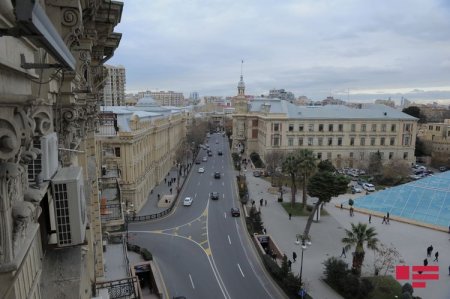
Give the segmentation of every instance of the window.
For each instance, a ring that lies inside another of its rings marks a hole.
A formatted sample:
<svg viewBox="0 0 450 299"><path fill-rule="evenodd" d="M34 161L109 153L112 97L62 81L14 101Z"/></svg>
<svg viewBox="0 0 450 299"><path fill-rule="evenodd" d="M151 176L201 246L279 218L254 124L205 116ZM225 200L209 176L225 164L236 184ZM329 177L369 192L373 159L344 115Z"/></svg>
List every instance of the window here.
<svg viewBox="0 0 450 299"><path fill-rule="evenodd" d="M332 146L333 142L333 138L331 137L329 137L328 140L328 146Z"/></svg>
<svg viewBox="0 0 450 299"><path fill-rule="evenodd" d="M273 135L272 140L272 146L276 146L274 147L280 146L280 135Z"/></svg>
<svg viewBox="0 0 450 299"><path fill-rule="evenodd" d="M383 146L385 145L385 137L381 137L380 140L380 145Z"/></svg>
<svg viewBox="0 0 450 299"><path fill-rule="evenodd" d="M428 128L429 130L433 130L433 126L431 124Z"/></svg>
<svg viewBox="0 0 450 299"><path fill-rule="evenodd" d="M252 125L253 127L257 127L258 125L258 120L252 120Z"/></svg>
<svg viewBox="0 0 450 299"><path fill-rule="evenodd" d="M403 155L403 159L408 159L408 152L404 152Z"/></svg>
<svg viewBox="0 0 450 299"><path fill-rule="evenodd" d="M389 160L393 159L394 155L394 152L389 152Z"/></svg>
<svg viewBox="0 0 450 299"><path fill-rule="evenodd" d="M327 159L331 161L332 155L331 151L330 153L329 151L327 154Z"/></svg>
<svg viewBox="0 0 450 299"><path fill-rule="evenodd" d="M288 139L288 146L293 146L293 139L294 138L290 137Z"/></svg>
<svg viewBox="0 0 450 299"><path fill-rule="evenodd" d="M115 156L117 157L120 157L121 155L120 147L116 147L114 148L115 152Z"/></svg>
<svg viewBox="0 0 450 299"><path fill-rule="evenodd" d="M319 146L323 146L323 139L324 138L320 137L318 139L318 144Z"/></svg>
<svg viewBox="0 0 450 299"><path fill-rule="evenodd" d="M343 132L343 124L339 124L338 126L338 130L339 132Z"/></svg>
<svg viewBox="0 0 450 299"><path fill-rule="evenodd" d="M364 152L360 152L360 160L364 160Z"/></svg>
<svg viewBox="0 0 450 299"><path fill-rule="evenodd" d="M355 132L356 130L356 125L355 124L351 124L351 132Z"/></svg>
<svg viewBox="0 0 450 299"><path fill-rule="evenodd" d="M323 132L324 128L323 129L324 125L323 124L319 124L319 132Z"/></svg>
<svg viewBox="0 0 450 299"><path fill-rule="evenodd" d="M404 136L403 141L403 146L409 146L410 144L410 136Z"/></svg>
<svg viewBox="0 0 450 299"><path fill-rule="evenodd" d="M338 142L337 140L338 144L336 145L341 146L342 146L342 137L338 137Z"/></svg>
<svg viewBox="0 0 450 299"><path fill-rule="evenodd" d="M328 129L328 131L332 132L333 130L333 124L329 124Z"/></svg>
<svg viewBox="0 0 450 299"><path fill-rule="evenodd" d="M390 140L390 146L394 146L395 144L395 137L391 137Z"/></svg>
<svg viewBox="0 0 450 299"><path fill-rule="evenodd" d="M308 146L312 146L313 144L313 139L314 138L310 137L308 139Z"/></svg>
<svg viewBox="0 0 450 299"><path fill-rule="evenodd" d="M436 126L436 131L440 131L440 126ZM409 130L408 129L408 131L409 131Z"/></svg>
<svg viewBox="0 0 450 299"><path fill-rule="evenodd" d="M371 146L375 146L375 142L376 140L373 136L371 139L371 144L370 142Z"/></svg>
<svg viewBox="0 0 450 299"><path fill-rule="evenodd" d="M376 124L372 124L371 128L372 132L376 132L377 128L377 125Z"/></svg>
<svg viewBox="0 0 450 299"><path fill-rule="evenodd" d="M320 161L322 158L322 153L320 152L318 154L317 152L317 157Z"/></svg>
<svg viewBox="0 0 450 299"><path fill-rule="evenodd" d="M293 132L294 130L294 124L289 124L288 130L290 131L288 132Z"/></svg>
<svg viewBox="0 0 450 299"><path fill-rule="evenodd" d="M298 144L299 146L303 146L303 138L301 137L299 138L298 139Z"/></svg>
<svg viewBox="0 0 450 299"><path fill-rule="evenodd" d="M308 126L308 130L311 132L314 131L314 124L309 124Z"/></svg>
<svg viewBox="0 0 450 299"><path fill-rule="evenodd" d="M363 136L360 141L360 145L363 146L365 146L365 139Z"/></svg>
<svg viewBox="0 0 450 299"><path fill-rule="evenodd" d="M362 124L361 127L361 131L364 132L366 131L366 124Z"/></svg>
<svg viewBox="0 0 450 299"><path fill-rule="evenodd" d="M411 124L405 124L404 127L406 132L410 132L411 130Z"/></svg>
<svg viewBox="0 0 450 299"><path fill-rule="evenodd" d="M391 126L391 132L395 132L396 130L396 126L397 125L393 124Z"/></svg>
<svg viewBox="0 0 450 299"><path fill-rule="evenodd" d="M273 126L273 131L280 131L281 127L280 129L280 124L278 123L274 123Z"/></svg>
<svg viewBox="0 0 450 299"><path fill-rule="evenodd" d="M386 132L386 124L382 124L381 126L381 130L382 132Z"/></svg>
<svg viewBox="0 0 450 299"><path fill-rule="evenodd" d="M258 138L258 129L252 129L252 137L253 139Z"/></svg>
<svg viewBox="0 0 450 299"><path fill-rule="evenodd" d="M305 125L301 124L299 126L299 131L302 132L304 131L304 126Z"/></svg>
<svg viewBox="0 0 450 299"><path fill-rule="evenodd" d="M354 146L355 141L355 137L350 137L350 146Z"/></svg>
<svg viewBox="0 0 450 299"><path fill-rule="evenodd" d="M350 152L349 154L349 158L353 159L354 154L352 153L354 152Z"/></svg>

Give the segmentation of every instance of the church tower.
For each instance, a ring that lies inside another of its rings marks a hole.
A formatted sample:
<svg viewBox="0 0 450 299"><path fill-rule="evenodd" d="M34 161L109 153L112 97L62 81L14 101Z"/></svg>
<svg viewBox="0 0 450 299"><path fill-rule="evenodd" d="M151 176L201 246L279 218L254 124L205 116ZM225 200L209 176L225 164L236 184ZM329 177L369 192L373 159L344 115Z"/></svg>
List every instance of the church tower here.
<svg viewBox="0 0 450 299"><path fill-rule="evenodd" d="M245 95L245 84L243 78L242 69L243 65L243 61L242 59L241 66L241 71L240 80L237 87L238 89L238 94L233 100L233 105L235 108L235 113L247 113L248 109L247 104L248 106L248 102Z"/></svg>
<svg viewBox="0 0 450 299"><path fill-rule="evenodd" d="M240 80L238 83L238 94L233 98L232 102L235 109L233 117L233 121L232 128L233 126L232 141L233 139L232 145L233 149L236 149L239 153L243 153L246 147L247 133L247 124L248 103L247 99L245 95L245 85L242 72L243 61L242 59L241 66L241 71Z"/></svg>

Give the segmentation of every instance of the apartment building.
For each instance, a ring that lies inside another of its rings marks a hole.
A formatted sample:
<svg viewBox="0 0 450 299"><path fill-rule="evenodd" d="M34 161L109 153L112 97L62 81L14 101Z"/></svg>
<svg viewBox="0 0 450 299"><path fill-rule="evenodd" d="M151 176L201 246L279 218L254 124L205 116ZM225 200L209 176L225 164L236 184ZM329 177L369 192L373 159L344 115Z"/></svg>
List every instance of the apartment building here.
<svg viewBox="0 0 450 299"><path fill-rule="evenodd" d="M185 106L185 101L183 93L179 92L169 91L146 91L144 92L139 92L138 94L138 98L150 97L154 99L159 105L164 106Z"/></svg>
<svg viewBox="0 0 450 299"><path fill-rule="evenodd" d="M450 119L446 119L441 123L430 123L422 124L420 128L420 133L418 136L420 139L431 152L432 164L436 166L446 166L450 167Z"/></svg>
<svg viewBox="0 0 450 299"><path fill-rule="evenodd" d="M105 65L106 71L107 72L105 85L103 89L103 106L122 106L126 104L125 102L126 98L125 93L126 77L125 68L119 64L119 66Z"/></svg>
<svg viewBox="0 0 450 299"><path fill-rule="evenodd" d="M317 158L323 160L327 159L333 162L336 167L365 167L373 153L380 152L383 160L400 159L410 162L415 162L414 152L417 127L417 119L388 106L371 104L358 106L358 108L352 108L342 105L310 106L298 106L279 99L260 98L252 100L246 105L240 105L233 117L233 145L242 149L248 154L255 152L259 153L263 159L267 153L274 151L291 152L300 148L307 148L313 150Z"/></svg>

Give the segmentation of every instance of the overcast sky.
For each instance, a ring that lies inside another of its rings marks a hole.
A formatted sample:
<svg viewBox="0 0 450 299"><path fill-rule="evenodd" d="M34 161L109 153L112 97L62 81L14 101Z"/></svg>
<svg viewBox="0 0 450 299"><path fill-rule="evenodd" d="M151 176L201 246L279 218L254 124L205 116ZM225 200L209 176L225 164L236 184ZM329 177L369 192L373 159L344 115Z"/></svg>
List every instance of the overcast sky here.
<svg viewBox="0 0 450 299"><path fill-rule="evenodd" d="M209 95L236 96L242 60L246 94L257 95L266 94L273 88L290 90L297 96L304 95L315 100L320 100L330 95L344 100L357 101L391 97L398 102L402 96L415 101L450 101L450 1L443 0L233 0L126 0L121 22L114 31L123 33L121 42L109 64L126 66L127 79L126 90L133 93L145 90L170 90L183 92L187 97L191 91L198 91L201 96Z"/></svg>

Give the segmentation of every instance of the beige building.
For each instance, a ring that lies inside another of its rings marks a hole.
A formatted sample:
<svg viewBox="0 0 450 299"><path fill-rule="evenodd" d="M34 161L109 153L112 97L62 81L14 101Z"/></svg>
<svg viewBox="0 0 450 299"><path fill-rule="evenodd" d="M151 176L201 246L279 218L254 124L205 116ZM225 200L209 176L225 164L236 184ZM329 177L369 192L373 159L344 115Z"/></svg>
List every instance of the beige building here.
<svg viewBox="0 0 450 299"><path fill-rule="evenodd" d="M143 92L139 92L138 95L138 99L140 99L146 97L152 97L159 105L164 106L185 106L185 101L183 93L179 92L169 91L147 91Z"/></svg>
<svg viewBox="0 0 450 299"><path fill-rule="evenodd" d="M177 160L176 153L186 135L186 124L191 113L185 110L159 106L153 98L145 97L138 101L135 106L101 107L102 113L108 115L102 123L96 136L98 145L102 149L97 160L101 161L106 172L117 169L120 174L119 182L123 201L128 208L133 207L137 212L144 205L152 189L164 179ZM105 121L108 117L111 121Z"/></svg>
<svg viewBox="0 0 450 299"><path fill-rule="evenodd" d="M117 66L105 65L107 74L106 77L106 81L105 85L103 89L103 106L121 106L126 104L125 102L126 98L125 94L126 76L125 69L122 65Z"/></svg>
<svg viewBox="0 0 450 299"><path fill-rule="evenodd" d="M450 119L445 119L443 123L430 123L422 124L419 131L418 138L423 141L426 147L431 151L432 163L436 166L450 166Z"/></svg>
<svg viewBox="0 0 450 299"><path fill-rule="evenodd" d="M291 152L300 148L307 148L313 150L316 156L322 160L328 159L334 163L336 167L366 167L371 155L379 151L384 160L401 159L411 163L415 161L414 152L417 127L417 119L392 108L382 105L368 105L357 108L352 108L341 105L311 106L300 106L278 99L259 98L247 102L244 95L243 84L239 82L238 89L238 96L234 98L235 113L233 117L233 147L238 150L243 150L248 155L253 152L259 153L264 161L265 154L274 151Z"/></svg>
<svg viewBox="0 0 450 299"><path fill-rule="evenodd" d="M121 39L121 34L113 32L114 28L120 21L123 6L121 2L105 0L22 1L2 0L0 7L0 144L0 298L10 299L41 298L90 298L97 295L92 291L98 278L104 275L102 239L100 220L94 135L100 94L104 80L104 62L111 58Z"/></svg>

